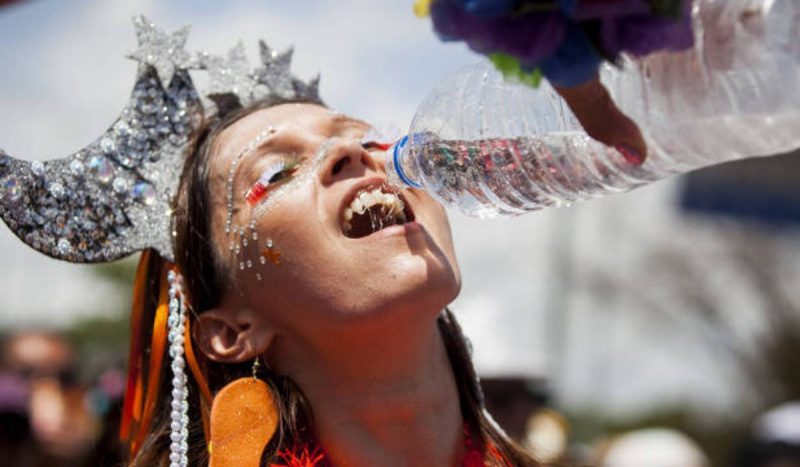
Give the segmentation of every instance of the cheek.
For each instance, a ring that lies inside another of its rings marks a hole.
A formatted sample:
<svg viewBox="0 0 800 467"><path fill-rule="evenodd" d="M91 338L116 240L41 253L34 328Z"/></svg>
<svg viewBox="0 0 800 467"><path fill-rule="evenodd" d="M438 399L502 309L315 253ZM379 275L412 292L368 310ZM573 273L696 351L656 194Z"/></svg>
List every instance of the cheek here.
<svg viewBox="0 0 800 467"><path fill-rule="evenodd" d="M247 247L240 243L241 254L235 259L237 276L237 281L241 283L249 301L260 300L266 296L281 297L283 301L291 301L297 306L297 301L310 300L319 293L313 290L319 286L321 276L336 277L337 262L326 256L330 233L324 227L315 208L315 204L308 199L296 199L292 196L288 196L267 205L261 217L253 216L251 225L255 226L255 230L248 230L245 237L249 239ZM252 232L256 233L257 240L253 240Z"/></svg>
<svg viewBox="0 0 800 467"><path fill-rule="evenodd" d="M457 274L459 273L449 220L444 207L423 192L418 194L419 204L424 217L422 220L441 249L447 256L449 261Z"/></svg>

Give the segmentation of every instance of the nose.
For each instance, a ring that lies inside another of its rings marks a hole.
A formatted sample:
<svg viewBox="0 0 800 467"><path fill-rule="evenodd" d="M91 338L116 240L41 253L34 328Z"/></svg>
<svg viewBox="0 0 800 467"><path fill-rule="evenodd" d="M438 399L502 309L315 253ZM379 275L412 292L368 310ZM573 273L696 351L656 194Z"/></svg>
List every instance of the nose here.
<svg viewBox="0 0 800 467"><path fill-rule="evenodd" d="M322 148L324 160L320 172L321 183L328 185L340 180L364 176L368 172L379 172L380 163L366 150L362 146L358 140L337 138L328 141L327 147Z"/></svg>

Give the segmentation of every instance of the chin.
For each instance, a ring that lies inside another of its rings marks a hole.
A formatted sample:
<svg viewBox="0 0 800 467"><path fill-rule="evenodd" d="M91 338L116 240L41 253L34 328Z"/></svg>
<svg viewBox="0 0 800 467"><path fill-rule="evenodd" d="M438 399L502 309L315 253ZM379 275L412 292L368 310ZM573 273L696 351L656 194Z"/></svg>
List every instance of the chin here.
<svg viewBox="0 0 800 467"><path fill-rule="evenodd" d="M458 296L461 286L461 278L458 266L442 255L427 254L429 255L414 255L397 257L391 263L393 272L392 276L395 283L391 301L405 306L412 305L416 308L428 309L436 313L453 301Z"/></svg>

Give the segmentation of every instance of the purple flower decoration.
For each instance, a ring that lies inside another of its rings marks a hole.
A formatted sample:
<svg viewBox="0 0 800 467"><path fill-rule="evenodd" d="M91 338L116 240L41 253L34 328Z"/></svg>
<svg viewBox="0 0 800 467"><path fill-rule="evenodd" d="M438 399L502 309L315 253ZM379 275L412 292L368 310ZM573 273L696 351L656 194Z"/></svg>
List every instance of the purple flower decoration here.
<svg viewBox="0 0 800 467"><path fill-rule="evenodd" d="M567 18L558 10L544 13L534 13L496 18L482 18L466 12L462 6L463 0L437 0L432 4L430 13L435 30L441 39L447 41L465 41L471 49L481 54L487 54L501 52L515 57L524 63L531 63L546 58L556 50L566 35L568 25Z"/></svg>
<svg viewBox="0 0 800 467"><path fill-rule="evenodd" d="M559 0L559 5L563 11L575 21L583 21L595 19L599 19L616 18L633 15L649 15L651 8L648 0L609 0L605 1L589 0Z"/></svg>
<svg viewBox="0 0 800 467"><path fill-rule="evenodd" d="M466 12L472 15L485 19L498 17L510 14L513 10L520 2L520 0L454 0L454 3L462 8Z"/></svg>
<svg viewBox="0 0 800 467"><path fill-rule="evenodd" d="M596 73L602 61L600 56L586 34L578 25L573 23L570 27L568 34L557 50L548 57L538 63L543 75L553 84L569 87L578 85L592 78Z"/></svg>
<svg viewBox="0 0 800 467"><path fill-rule="evenodd" d="M661 50L679 51L692 47L693 43L693 35L691 21L691 0L683 0L682 10L680 18L675 19L643 13L623 16L609 16L602 19L601 35L602 45L605 52L613 56L626 52L636 56L643 56Z"/></svg>
<svg viewBox="0 0 800 467"><path fill-rule="evenodd" d="M596 72L604 56L613 58L624 52L639 56L662 50L682 50L692 46L691 11L691 0L434 0L430 11L435 30L441 39L447 41L464 41L473 50L483 55L505 54L518 60L521 69L529 71L538 68L553 83L568 86L577 85L591 78ZM595 33L591 37L586 33L589 25Z"/></svg>

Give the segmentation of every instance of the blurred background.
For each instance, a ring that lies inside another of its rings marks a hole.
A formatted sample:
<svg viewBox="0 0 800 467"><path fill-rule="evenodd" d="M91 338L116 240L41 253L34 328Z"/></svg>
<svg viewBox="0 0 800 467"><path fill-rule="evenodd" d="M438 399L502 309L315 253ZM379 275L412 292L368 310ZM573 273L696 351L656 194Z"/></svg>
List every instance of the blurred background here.
<svg viewBox="0 0 800 467"><path fill-rule="evenodd" d="M800 384L800 158L793 154L728 164L566 209L553 209L509 220L479 221L450 213L464 283L461 295L452 306L471 341L490 407L500 424L543 459L607 466L800 466ZM137 47L131 17L141 12L168 31L192 23L188 49L224 53L239 39L244 40L254 65L257 61L257 40L263 38L278 50L295 45L294 71L303 79L322 72L321 94L331 107L380 126L406 127L425 93L448 73L480 59L460 44L442 44L432 33L429 21L413 17L410 1L171 1L31 0L5 3L0 9L0 146L20 159L60 158L84 146L107 128L127 101L137 65L124 57ZM25 246L0 225L0 437L0 465L112 465L121 458L115 435L127 350L130 292L136 258L101 266L78 266L49 260Z"/></svg>

